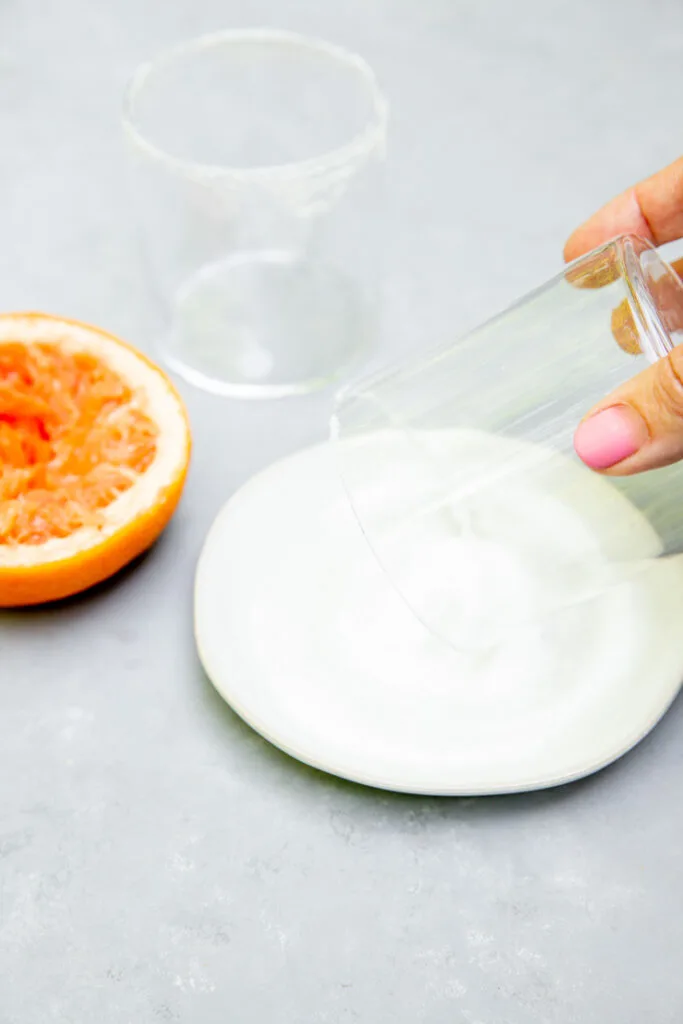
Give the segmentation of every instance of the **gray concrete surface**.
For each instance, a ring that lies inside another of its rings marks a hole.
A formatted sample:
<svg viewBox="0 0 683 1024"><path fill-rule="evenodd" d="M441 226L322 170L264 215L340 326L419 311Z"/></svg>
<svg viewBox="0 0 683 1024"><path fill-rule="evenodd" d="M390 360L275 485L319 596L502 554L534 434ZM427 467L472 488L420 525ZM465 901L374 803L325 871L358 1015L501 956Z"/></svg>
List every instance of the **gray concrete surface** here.
<svg viewBox="0 0 683 1024"><path fill-rule="evenodd" d="M204 533L220 505L248 476L277 457L324 435L330 395L276 404L235 405L185 389L194 424L196 455L184 504L170 532L145 561L101 591L52 610L0 615L0 1024L383 1024L674 1024L682 1015L683 704L679 702L647 742L609 771L565 790L516 798L469 800L411 799L362 790L304 769L269 747L234 717L206 683L194 654L190 618L193 569ZM385 347L395 353L466 328L558 269L562 238L593 206L680 152L683 7L679 0L498 0L109 0L0 0L0 308L42 308L102 323L146 348L157 327L137 258L122 172L117 117L122 84L138 60L187 35L233 25L271 24L319 34L362 51L377 67L393 104Z"/></svg>

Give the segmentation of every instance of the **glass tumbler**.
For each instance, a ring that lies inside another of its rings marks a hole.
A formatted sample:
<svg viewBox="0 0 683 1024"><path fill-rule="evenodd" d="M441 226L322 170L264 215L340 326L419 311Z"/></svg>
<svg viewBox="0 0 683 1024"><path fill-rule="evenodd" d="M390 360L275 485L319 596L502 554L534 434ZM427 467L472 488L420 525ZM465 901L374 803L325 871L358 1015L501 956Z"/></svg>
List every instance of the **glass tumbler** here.
<svg viewBox="0 0 683 1024"><path fill-rule="evenodd" d="M336 379L373 339L377 310L381 233L382 170L385 154L387 106L371 69L361 58L325 42L278 30L224 31L180 45L137 70L125 95L123 121L133 188L146 256L156 288L169 316L161 354L171 367L191 382L210 391L240 397L275 397L307 392Z"/></svg>
<svg viewBox="0 0 683 1024"><path fill-rule="evenodd" d="M582 417L613 389L683 341L683 283L646 241L625 235L573 263L554 279L457 343L434 352L415 363L350 387L341 392L332 426L339 467L352 507L369 544L392 584L425 626L458 650L486 651L526 625L565 615L570 608L599 600L608 588L628 585L648 572L683 572L683 470L679 464L632 477L605 477L588 470L573 452L573 435Z"/></svg>

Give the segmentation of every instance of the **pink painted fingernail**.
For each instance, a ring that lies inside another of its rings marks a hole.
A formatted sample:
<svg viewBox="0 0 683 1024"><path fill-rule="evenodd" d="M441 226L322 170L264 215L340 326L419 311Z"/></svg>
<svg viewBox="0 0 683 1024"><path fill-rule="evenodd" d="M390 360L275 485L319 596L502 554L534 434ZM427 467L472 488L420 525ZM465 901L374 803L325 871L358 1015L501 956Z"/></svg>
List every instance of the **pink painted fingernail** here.
<svg viewBox="0 0 683 1024"><path fill-rule="evenodd" d="M607 469L617 464L637 452L648 439L647 425L637 412L628 406L618 405L600 411L580 424L574 435L574 446L577 453L584 463L594 469Z"/></svg>

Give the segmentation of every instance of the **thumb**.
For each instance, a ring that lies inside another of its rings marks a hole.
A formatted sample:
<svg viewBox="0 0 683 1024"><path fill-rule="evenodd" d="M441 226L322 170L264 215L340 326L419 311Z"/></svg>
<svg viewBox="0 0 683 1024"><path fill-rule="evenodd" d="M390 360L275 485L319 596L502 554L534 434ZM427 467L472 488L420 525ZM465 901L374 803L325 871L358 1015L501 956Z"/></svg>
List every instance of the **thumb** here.
<svg viewBox="0 0 683 1024"><path fill-rule="evenodd" d="M671 464L683 458L683 345L678 345L666 356L618 388L591 410L578 426L574 436L574 447L581 460L591 468L615 476L623 476Z"/></svg>

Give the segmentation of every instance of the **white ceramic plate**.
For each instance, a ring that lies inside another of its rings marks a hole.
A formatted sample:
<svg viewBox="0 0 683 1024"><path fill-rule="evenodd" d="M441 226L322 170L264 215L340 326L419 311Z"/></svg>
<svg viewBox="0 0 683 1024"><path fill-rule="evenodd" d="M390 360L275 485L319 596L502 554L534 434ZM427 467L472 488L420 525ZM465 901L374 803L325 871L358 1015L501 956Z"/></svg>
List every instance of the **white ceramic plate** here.
<svg viewBox="0 0 683 1024"><path fill-rule="evenodd" d="M607 608L573 608L558 626L581 637L571 664L548 663L548 674L525 674L525 659L533 639L526 635L504 665L493 662L485 683L474 692L460 681L456 653L422 626L392 587L367 546L345 497L331 445L303 451L256 476L226 504L209 533L197 570L194 624L200 657L213 684L235 711L267 740L307 764L345 778L376 787L423 794L464 795L501 793L545 787L588 775L619 757L650 731L678 693L683 665L683 578L679 564L662 564L640 596L648 622L637 636L621 627L631 614L634 595L617 588Z"/></svg>

